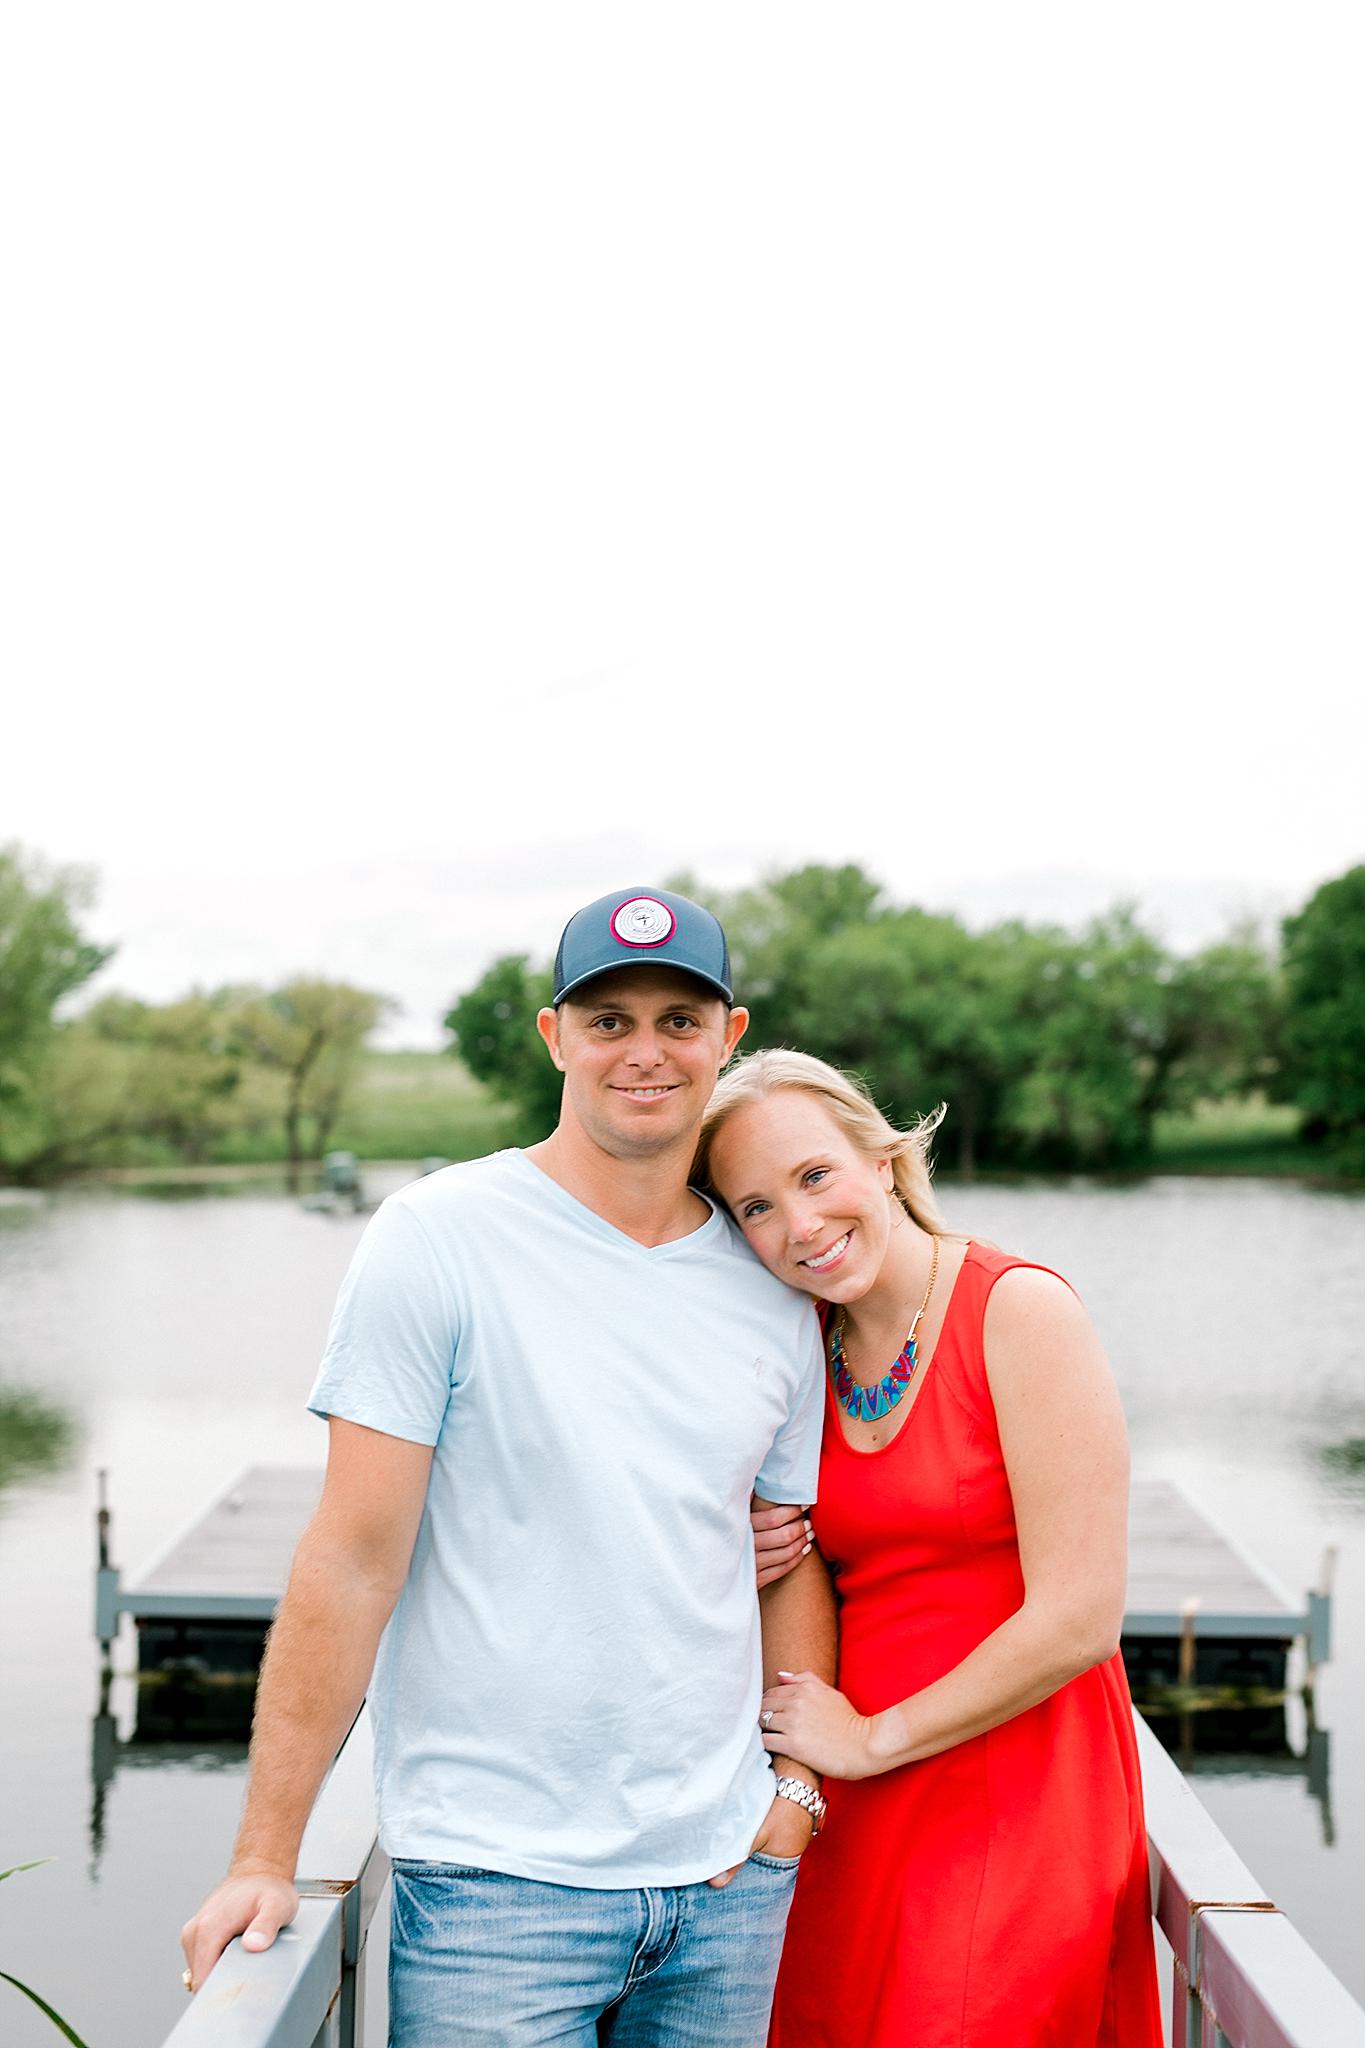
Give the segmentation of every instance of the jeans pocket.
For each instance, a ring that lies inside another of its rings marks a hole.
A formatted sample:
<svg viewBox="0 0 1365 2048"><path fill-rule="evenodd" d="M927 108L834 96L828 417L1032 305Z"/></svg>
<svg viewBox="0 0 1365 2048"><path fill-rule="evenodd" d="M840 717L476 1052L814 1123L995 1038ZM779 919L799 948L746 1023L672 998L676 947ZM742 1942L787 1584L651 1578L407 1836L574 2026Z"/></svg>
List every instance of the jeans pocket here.
<svg viewBox="0 0 1365 2048"><path fill-rule="evenodd" d="M777 1857L754 1851L750 1855L747 1861L760 1867L781 1873L795 1873L801 1860L800 1856L786 1857Z"/></svg>

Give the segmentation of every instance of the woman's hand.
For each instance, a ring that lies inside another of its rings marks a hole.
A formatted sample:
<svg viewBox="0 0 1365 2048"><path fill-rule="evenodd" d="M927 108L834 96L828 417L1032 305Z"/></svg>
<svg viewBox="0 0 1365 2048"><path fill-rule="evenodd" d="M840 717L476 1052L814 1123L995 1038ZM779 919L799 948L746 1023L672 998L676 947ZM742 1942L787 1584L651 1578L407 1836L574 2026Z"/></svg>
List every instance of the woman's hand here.
<svg viewBox="0 0 1365 2048"><path fill-rule="evenodd" d="M812 1527L803 1507L793 1504L772 1504L755 1495L751 1503L751 1521L754 1537L758 1589L784 1577L812 1547L813 1537Z"/></svg>
<svg viewBox="0 0 1365 2048"><path fill-rule="evenodd" d="M801 1763L826 1776L857 1780L884 1771L895 1762L894 1756L878 1754L879 1717L858 1715L845 1696L810 1672L795 1674L779 1673L779 1685L764 1693L760 1718L765 1748Z"/></svg>

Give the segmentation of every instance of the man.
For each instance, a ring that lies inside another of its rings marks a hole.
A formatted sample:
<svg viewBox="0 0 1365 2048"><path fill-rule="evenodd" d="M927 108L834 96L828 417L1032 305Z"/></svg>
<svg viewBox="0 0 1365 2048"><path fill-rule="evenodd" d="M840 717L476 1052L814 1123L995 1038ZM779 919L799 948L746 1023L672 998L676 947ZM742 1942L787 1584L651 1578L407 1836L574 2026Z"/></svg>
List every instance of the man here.
<svg viewBox="0 0 1365 2048"><path fill-rule="evenodd" d="M370 1223L343 1287L310 1406L330 1419L329 1463L321 1505L301 1542L262 1673L248 1803L229 1875L183 1932L194 1986L236 1933L263 1949L297 1908L291 1878L308 1809L372 1676L382 1845L394 1859L390 2036L397 2048L611 2042L614 2048L759 2048L797 1863L823 1808L811 1773L765 1754L757 1722L761 1689L781 1670L833 1671L833 1615L825 1574L814 1556L762 1593L762 1656L748 1513L752 1490L779 1503L813 1499L823 1402L821 1345L811 1305L765 1273L728 1217L687 1185L697 1130L715 1081L749 1021L732 1003L725 935L712 915L682 896L656 890L605 896L569 920L539 1030L564 1082L560 1123L544 1143L443 1170L390 1197Z"/></svg>

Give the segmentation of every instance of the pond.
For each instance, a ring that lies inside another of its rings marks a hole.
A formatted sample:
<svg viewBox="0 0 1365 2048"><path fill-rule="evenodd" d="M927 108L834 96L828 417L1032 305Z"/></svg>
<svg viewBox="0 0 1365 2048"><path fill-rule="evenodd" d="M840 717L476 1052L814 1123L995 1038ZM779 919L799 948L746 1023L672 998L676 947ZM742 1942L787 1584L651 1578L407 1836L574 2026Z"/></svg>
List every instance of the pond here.
<svg viewBox="0 0 1365 2048"><path fill-rule="evenodd" d="M183 2008L177 1929L221 1871L240 1805L246 1753L240 1740L132 1741L134 1685L118 1677L103 1716L92 1617L97 1467L109 1469L114 1558L132 1575L247 1464L321 1462L324 1428L302 1410L337 1285L365 1219L315 1214L268 1181L155 1193L102 1187L0 1201L0 1607L5 1619L5 1670L0 1692L0 1869L41 1856L54 1860L0 1887L0 1965L39 1988L96 2048L144 2048L162 2037ZM1105 1338L1128 1412L1136 1471L1175 1479L1297 1596L1317 1578L1325 1546L1338 1545L1334 1656L1319 1681L1313 1727L1299 1705L1185 1731L1197 1746L1181 1755L1213 1815L1265 1886L1359 1999L1365 1996L1359 1921L1365 1874L1365 1196L1270 1181L1155 1179L1135 1184L943 1185L949 1222L1059 1268L1078 1286ZM15 2048L50 2048L59 2037L11 1988L0 1983L0 2036ZM406 1175L370 1171L367 1190L376 1199ZM115 1658L126 1675L134 1652L125 1636Z"/></svg>

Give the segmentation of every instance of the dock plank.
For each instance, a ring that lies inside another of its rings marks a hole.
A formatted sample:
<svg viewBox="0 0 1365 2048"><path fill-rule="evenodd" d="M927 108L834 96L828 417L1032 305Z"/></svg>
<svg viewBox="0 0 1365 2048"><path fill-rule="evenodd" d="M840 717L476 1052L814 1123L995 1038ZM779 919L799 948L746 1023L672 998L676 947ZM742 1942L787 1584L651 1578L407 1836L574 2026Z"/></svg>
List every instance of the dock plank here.
<svg viewBox="0 0 1365 2048"><path fill-rule="evenodd" d="M1257 1634L1280 1622L1287 1638L1306 1627L1306 1603L1295 1607L1254 1562L1245 1556L1176 1485L1157 1479L1137 1479L1132 1484L1129 1521L1129 1571L1125 1607L1128 1617L1179 1617L1186 1603L1193 1600L1202 1627L1217 1618L1229 1626L1240 1620L1255 1625Z"/></svg>
<svg viewBox="0 0 1365 2048"><path fill-rule="evenodd" d="M254 1599L280 1597L294 1550L321 1493L322 1471L316 1467L256 1466L245 1472L124 1592L124 1603L134 1608L137 1594L213 1594Z"/></svg>

